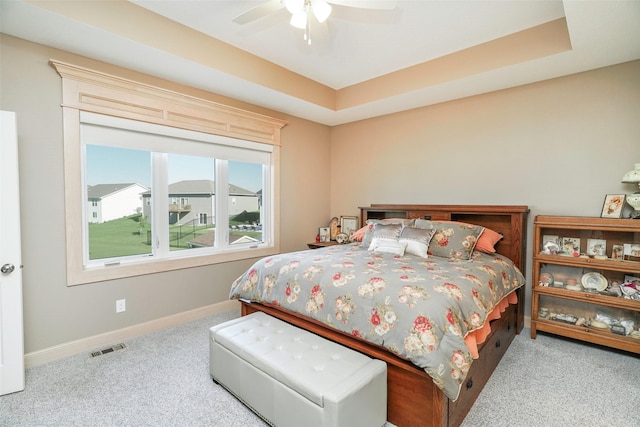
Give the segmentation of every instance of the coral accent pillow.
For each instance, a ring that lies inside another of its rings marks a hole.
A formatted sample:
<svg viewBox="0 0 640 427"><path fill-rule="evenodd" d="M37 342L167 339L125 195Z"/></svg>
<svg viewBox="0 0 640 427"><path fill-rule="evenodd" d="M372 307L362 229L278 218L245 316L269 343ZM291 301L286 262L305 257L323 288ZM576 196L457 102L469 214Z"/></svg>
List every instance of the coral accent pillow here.
<svg viewBox="0 0 640 427"><path fill-rule="evenodd" d="M476 250L487 253L496 253L495 245L503 238L503 235L491 229L485 228L483 233L479 237L475 247L475 251Z"/></svg>
<svg viewBox="0 0 640 427"><path fill-rule="evenodd" d="M351 241L363 242L362 241L367 230L369 226L368 224L367 224L356 231L352 233L351 237L350 235Z"/></svg>

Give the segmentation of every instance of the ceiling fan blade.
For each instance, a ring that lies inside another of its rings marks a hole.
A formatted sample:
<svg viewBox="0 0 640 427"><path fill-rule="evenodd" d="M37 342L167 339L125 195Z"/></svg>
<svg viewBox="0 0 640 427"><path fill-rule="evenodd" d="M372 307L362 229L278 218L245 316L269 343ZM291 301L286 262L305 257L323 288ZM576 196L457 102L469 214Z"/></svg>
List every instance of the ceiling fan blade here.
<svg viewBox="0 0 640 427"><path fill-rule="evenodd" d="M255 20L259 19L284 7L283 3L279 0L270 0L241 14L234 18L232 21L238 24L245 24Z"/></svg>
<svg viewBox="0 0 640 427"><path fill-rule="evenodd" d="M395 8L397 4L397 0L325 0L329 3L342 6L349 7L369 9L387 10L391 10Z"/></svg>

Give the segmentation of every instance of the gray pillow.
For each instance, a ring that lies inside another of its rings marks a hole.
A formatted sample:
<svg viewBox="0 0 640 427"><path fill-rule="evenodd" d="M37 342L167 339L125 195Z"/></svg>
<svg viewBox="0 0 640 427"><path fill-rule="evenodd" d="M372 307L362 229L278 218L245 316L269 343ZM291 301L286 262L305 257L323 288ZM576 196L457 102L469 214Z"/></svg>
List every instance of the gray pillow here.
<svg viewBox="0 0 640 427"><path fill-rule="evenodd" d="M415 226L419 228L432 229L435 231L429 245L429 255L437 256L441 257L467 260L471 258L475 246L479 237L484 230L484 227L467 223L452 221L442 221L420 220L415 220Z"/></svg>
<svg viewBox="0 0 640 427"><path fill-rule="evenodd" d="M374 219L367 220L366 226L366 230L361 242L360 247L366 249L368 249L370 246L374 228L376 224L399 224L408 226L412 226L415 220L414 219L393 218L389 219L376 220Z"/></svg>
<svg viewBox="0 0 640 427"><path fill-rule="evenodd" d="M405 252L411 254L424 258L428 258L428 250L430 242L435 233L435 229L428 229L412 227L404 227L399 237L399 241L407 244Z"/></svg>

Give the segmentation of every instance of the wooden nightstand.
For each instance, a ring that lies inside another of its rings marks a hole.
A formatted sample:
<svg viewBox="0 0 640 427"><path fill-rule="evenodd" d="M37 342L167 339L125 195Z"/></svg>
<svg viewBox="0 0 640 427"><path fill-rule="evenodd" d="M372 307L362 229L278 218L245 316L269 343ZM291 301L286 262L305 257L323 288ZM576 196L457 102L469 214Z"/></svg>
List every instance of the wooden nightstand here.
<svg viewBox="0 0 640 427"><path fill-rule="evenodd" d="M307 244L310 250L311 249L316 249L329 246L337 245L338 243L335 241L331 241L329 242L317 242L309 243Z"/></svg>

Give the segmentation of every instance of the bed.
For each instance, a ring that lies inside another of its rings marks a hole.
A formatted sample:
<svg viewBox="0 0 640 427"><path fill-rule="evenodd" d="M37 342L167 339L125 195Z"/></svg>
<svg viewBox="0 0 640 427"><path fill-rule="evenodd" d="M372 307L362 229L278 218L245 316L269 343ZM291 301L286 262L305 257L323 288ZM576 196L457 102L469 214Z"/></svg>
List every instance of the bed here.
<svg viewBox="0 0 640 427"><path fill-rule="evenodd" d="M386 362L388 366L388 420L396 426L455 426L460 424L514 337L523 328L524 278L527 206L401 205L378 204L360 208L362 242L272 256L258 261L233 283L230 297L242 300L242 315L261 311ZM491 244L481 250L480 237L493 236Z"/></svg>

